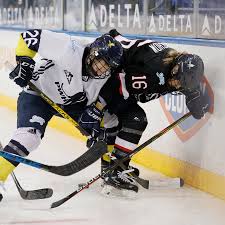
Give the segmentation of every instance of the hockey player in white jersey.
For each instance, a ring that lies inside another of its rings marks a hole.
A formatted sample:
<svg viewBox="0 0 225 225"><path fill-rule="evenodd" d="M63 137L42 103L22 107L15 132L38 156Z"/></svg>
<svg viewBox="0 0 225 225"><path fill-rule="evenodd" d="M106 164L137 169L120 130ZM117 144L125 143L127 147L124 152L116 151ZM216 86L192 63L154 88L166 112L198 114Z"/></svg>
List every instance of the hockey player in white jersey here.
<svg viewBox="0 0 225 225"><path fill-rule="evenodd" d="M9 74L10 78L14 80L16 84L24 89L19 96L17 104L17 128L13 134L11 139L4 149L4 151L22 156L26 156L38 147L44 135L46 127L51 118L59 114L34 91L30 89L27 85L30 80L35 86L66 111L75 121L79 121L80 126L95 138L99 135L99 122L102 118L103 114L98 108L98 103L96 103L100 89L110 76L111 73L119 66L123 50L121 44L112 37L108 35L104 35L98 38L88 46L83 46L79 44L68 35L44 30L34 29L21 33L16 50L16 57L17 65L14 70ZM0 157L0 184L6 181L7 177L15 168L19 163ZM35 62L34 58L37 54L41 58Z"/></svg>

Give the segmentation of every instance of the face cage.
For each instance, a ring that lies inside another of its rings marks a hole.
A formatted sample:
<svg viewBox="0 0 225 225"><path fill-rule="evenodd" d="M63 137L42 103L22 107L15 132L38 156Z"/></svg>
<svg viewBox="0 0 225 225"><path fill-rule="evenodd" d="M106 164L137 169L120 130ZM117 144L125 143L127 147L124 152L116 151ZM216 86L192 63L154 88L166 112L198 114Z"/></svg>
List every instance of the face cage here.
<svg viewBox="0 0 225 225"><path fill-rule="evenodd" d="M95 79L103 79L108 76L109 76L111 72L111 68L106 61L102 58L95 58L92 63L91 66L92 74L94 74ZM98 71L102 72L100 71L104 70L103 71L101 75L98 75ZM97 67L97 71L94 71L93 67L94 65L96 69ZM105 67L106 66L108 67Z"/></svg>
<svg viewBox="0 0 225 225"><path fill-rule="evenodd" d="M111 66L103 59L105 58L103 58L99 56L97 51L92 51L87 57L86 66L88 74L89 77L93 79L103 79L110 75L111 71ZM98 71L101 71L102 68L105 68L105 70L106 71L101 74L102 75L98 75ZM106 69L103 64L102 66L101 60L104 60L104 62L108 65L108 69L107 67ZM97 71L96 72L93 68L94 65L96 69L97 67Z"/></svg>

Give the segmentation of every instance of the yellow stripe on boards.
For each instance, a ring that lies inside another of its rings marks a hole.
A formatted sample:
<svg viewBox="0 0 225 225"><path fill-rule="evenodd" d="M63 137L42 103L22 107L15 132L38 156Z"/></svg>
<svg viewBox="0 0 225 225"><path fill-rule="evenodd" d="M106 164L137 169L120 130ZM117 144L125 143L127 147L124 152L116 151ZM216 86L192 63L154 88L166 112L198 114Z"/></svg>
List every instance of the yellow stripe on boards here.
<svg viewBox="0 0 225 225"><path fill-rule="evenodd" d="M0 106L3 106L9 108L11 110L16 111L16 108L17 110L16 102L15 98L10 97L3 95L0 93Z"/></svg>
<svg viewBox="0 0 225 225"><path fill-rule="evenodd" d="M180 160L171 157L156 151L151 150L146 148L139 152L133 157L133 161L140 164L149 169L151 169L170 177L180 177L184 179L185 183L191 186L199 189L203 191L211 194L221 199L225 199L225 177L214 173L205 169L200 168L190 163Z"/></svg>
<svg viewBox="0 0 225 225"><path fill-rule="evenodd" d="M137 163L146 167L146 168L154 170L160 172L165 175L171 177L180 177L184 179L185 183L190 185L201 190L209 193L217 197L225 200L225 177L214 173L209 171L205 169L202 169L190 163L180 160L171 157L156 151L150 150L149 148L145 148L134 156L132 160ZM49 125L51 127L61 131L66 134L79 139L84 140L86 139L76 128L63 118L54 117L50 122ZM6 96L0 94L0 106L8 107L10 109L16 112L16 99Z"/></svg>
<svg viewBox="0 0 225 225"><path fill-rule="evenodd" d="M88 139L78 131L70 122L63 118L57 117L53 117L49 123L49 126L58 130L59 130L68 135L74 137L78 139L86 141L84 140Z"/></svg>

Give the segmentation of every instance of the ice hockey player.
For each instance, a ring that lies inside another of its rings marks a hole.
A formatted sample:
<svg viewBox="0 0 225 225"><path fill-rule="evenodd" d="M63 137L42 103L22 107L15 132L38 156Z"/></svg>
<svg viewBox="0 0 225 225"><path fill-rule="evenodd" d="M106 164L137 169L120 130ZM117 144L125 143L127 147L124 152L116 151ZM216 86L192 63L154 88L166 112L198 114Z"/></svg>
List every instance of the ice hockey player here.
<svg viewBox="0 0 225 225"><path fill-rule="evenodd" d="M97 38L94 42L87 46L83 46L79 44L68 35L45 30L34 29L21 33L16 50L16 57L17 65L9 76L18 85L24 89L19 96L17 104L17 128L8 144L4 147L4 151L22 156L26 156L38 147L44 135L47 124L54 115L58 115L56 111L47 103L34 91L27 86L28 82L32 81L42 92L59 105L89 133L96 138L99 134L98 123L94 122L100 120L102 116L101 112L97 107L96 101L101 88L110 76L111 73L119 66L123 49L120 43L107 34ZM14 170L18 163L0 157L0 187L5 182L9 174ZM38 55L39 59L34 61L35 55ZM96 113L92 119L92 111ZM88 128L91 122L91 129Z"/></svg>
<svg viewBox="0 0 225 225"><path fill-rule="evenodd" d="M203 92L200 87L204 71L204 65L202 60L198 55L179 52L161 43L150 40L129 40L122 36L115 29L108 32L123 45L124 51L120 72L110 78L103 87L100 92L101 103L104 110L109 112L108 123L111 126L106 127L108 142L112 144L111 150L113 158L121 158L127 155L135 149L147 125L147 118L144 110L138 104L138 102L146 103L163 95L170 93L175 94L184 94L186 97L186 105L194 118L201 119L210 107L210 102L207 96ZM130 159L126 163L127 170L123 170L119 167L111 172L104 180L104 184L103 193L112 194L118 194L117 189L124 193L120 194L126 196L127 192L138 192L138 185L130 174L132 170L136 175L140 175L138 169L129 166ZM113 162L107 154L102 157L102 170L113 164ZM115 119L116 114L117 120Z"/></svg>

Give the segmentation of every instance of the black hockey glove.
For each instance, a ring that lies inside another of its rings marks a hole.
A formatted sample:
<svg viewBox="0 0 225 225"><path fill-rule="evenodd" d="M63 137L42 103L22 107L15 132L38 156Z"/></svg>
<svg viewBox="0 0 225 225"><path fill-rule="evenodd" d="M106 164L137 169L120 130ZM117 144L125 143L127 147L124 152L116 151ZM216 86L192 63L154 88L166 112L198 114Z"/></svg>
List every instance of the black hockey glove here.
<svg viewBox="0 0 225 225"><path fill-rule="evenodd" d="M200 90L196 90L196 91L191 92L187 94L186 92L186 103L187 107L191 113L194 118L196 119L200 119L209 111L210 107L210 100L208 96L203 94Z"/></svg>
<svg viewBox="0 0 225 225"><path fill-rule="evenodd" d="M92 138L97 139L100 133L100 124L102 120L103 116L103 112L97 108L95 104L94 103L92 104L86 108L86 109L81 115L78 121L79 125L90 134Z"/></svg>
<svg viewBox="0 0 225 225"><path fill-rule="evenodd" d="M24 56L20 56L16 58L18 63L14 70L9 74L9 78L13 80L14 80L15 83L21 87L25 87L32 78L33 70L34 72L35 61L29 57Z"/></svg>
<svg viewBox="0 0 225 225"><path fill-rule="evenodd" d="M119 35L122 35L115 29L113 29L109 31L109 35L114 38Z"/></svg>

